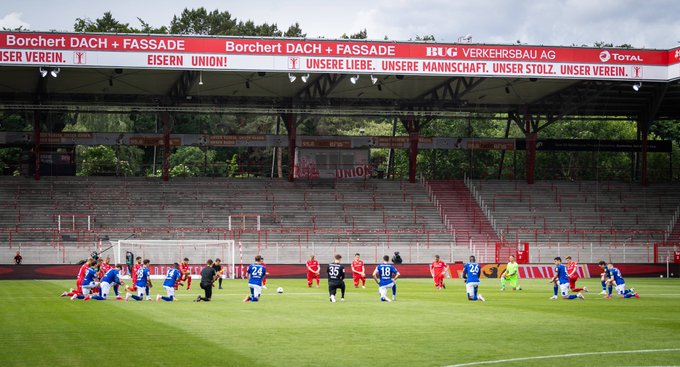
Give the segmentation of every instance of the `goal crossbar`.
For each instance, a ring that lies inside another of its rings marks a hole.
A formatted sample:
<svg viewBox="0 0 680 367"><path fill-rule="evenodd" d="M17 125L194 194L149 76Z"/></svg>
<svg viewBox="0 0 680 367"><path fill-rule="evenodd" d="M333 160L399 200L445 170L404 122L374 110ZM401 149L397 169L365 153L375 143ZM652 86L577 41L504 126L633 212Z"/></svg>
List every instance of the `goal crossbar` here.
<svg viewBox="0 0 680 367"><path fill-rule="evenodd" d="M234 280L236 272L235 253L235 245L233 240L210 240L188 239L158 240L139 240L127 239L125 240L119 240L114 242L115 249L114 253L115 263L120 264L125 263L127 252L131 252L136 256L141 256L144 258L149 258L153 264L171 264L174 262L179 262L184 258L190 258L193 263L202 265L209 259L221 258L223 265L227 268L228 276Z"/></svg>

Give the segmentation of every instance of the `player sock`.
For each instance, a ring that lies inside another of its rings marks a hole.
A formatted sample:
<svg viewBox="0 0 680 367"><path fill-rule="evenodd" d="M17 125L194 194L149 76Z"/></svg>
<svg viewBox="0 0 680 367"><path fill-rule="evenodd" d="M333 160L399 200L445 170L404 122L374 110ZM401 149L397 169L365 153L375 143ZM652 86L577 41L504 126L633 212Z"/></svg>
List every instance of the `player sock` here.
<svg viewBox="0 0 680 367"><path fill-rule="evenodd" d="M558 286L556 285L555 284L553 289L554 291L554 295L557 296L558 292Z"/></svg>
<svg viewBox="0 0 680 367"><path fill-rule="evenodd" d="M114 285L113 290L114 288L114 294L117 296L119 296L119 287L118 285Z"/></svg>
<svg viewBox="0 0 680 367"><path fill-rule="evenodd" d="M187 290L190 290L192 278L189 276L188 275L187 284Z"/></svg>
<svg viewBox="0 0 680 367"><path fill-rule="evenodd" d="M98 295L95 295L90 298L92 299L102 301L106 300L107 299L102 296Z"/></svg>
<svg viewBox="0 0 680 367"><path fill-rule="evenodd" d="M395 282L392 288L392 293L395 298L397 291L397 286Z"/></svg>
<svg viewBox="0 0 680 367"><path fill-rule="evenodd" d="M574 299L578 298L578 296L573 294L571 295L569 295L567 299L571 300Z"/></svg>
<svg viewBox="0 0 680 367"><path fill-rule="evenodd" d="M132 298L136 300L139 301L143 300L143 297L141 296L131 295L131 299Z"/></svg>
<svg viewBox="0 0 680 367"><path fill-rule="evenodd" d="M606 283L605 281L601 281L602 290L605 291L606 289Z"/></svg>
<svg viewBox="0 0 680 367"><path fill-rule="evenodd" d="M613 287L610 285L609 284L607 291L608 289L608 295L611 296L612 294Z"/></svg>
<svg viewBox="0 0 680 367"><path fill-rule="evenodd" d="M165 296L161 296L160 299L162 299L164 301L170 302L174 300L174 296L167 297Z"/></svg>

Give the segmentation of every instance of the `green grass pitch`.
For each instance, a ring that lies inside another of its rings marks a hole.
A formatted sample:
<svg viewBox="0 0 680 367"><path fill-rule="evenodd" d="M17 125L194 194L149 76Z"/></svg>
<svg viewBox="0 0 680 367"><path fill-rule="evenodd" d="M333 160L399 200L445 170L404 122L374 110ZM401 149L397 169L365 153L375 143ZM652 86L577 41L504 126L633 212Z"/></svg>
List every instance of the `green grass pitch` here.
<svg viewBox="0 0 680 367"><path fill-rule="evenodd" d="M525 290L500 292L497 281L483 280L479 291L488 299L486 303L466 301L462 280L447 279L447 290L437 291L429 279L399 279L397 303L379 303L376 284L370 281L366 290L349 285L345 303L329 303L325 281L320 288L307 288L305 280L271 278L260 302L243 304L247 283L242 280L227 280L224 290L215 290L212 303L193 303L198 291L178 291L178 302L71 301L58 295L72 285L73 281L0 281L0 366L232 366L578 366L647 366L680 364L680 281L675 279L628 279L628 285L636 288L642 299L601 299L598 279L580 281L592 290L585 301L551 301L552 287L546 280L521 280ZM160 282L156 281L152 296L161 291ZM286 291L277 295L275 289L280 286Z"/></svg>

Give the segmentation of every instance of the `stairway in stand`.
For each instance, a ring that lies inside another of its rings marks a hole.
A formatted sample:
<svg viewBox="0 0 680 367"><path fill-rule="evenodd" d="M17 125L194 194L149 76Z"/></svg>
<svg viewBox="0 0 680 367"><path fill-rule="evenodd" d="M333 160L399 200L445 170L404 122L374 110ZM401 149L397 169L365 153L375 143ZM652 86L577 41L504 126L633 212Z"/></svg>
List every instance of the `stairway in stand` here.
<svg viewBox="0 0 680 367"><path fill-rule="evenodd" d="M460 246L469 245L471 240L475 247L485 246L487 251L493 251L494 245L499 239L497 235L468 189L465 185L463 180L432 180L427 182L433 195L433 200L437 200L442 209L442 213L450 226L455 232L456 244Z"/></svg>

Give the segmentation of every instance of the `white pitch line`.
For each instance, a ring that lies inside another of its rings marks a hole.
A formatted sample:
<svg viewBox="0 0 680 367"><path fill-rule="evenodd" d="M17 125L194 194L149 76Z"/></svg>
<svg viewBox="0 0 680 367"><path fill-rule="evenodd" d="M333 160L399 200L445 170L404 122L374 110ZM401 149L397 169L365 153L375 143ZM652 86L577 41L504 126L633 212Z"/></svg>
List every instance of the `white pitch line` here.
<svg viewBox="0 0 680 367"><path fill-rule="evenodd" d="M674 348L672 349L653 349L639 350L617 351L593 352L578 353L555 355L538 356L528 357L523 357L507 359L486 361L473 362L444 366L447 367L459 367L483 365L495 364L511 362L558 358L571 357L577 357L593 355L623 354L645 353L662 352L673 352L680 351L680 348Z"/></svg>

